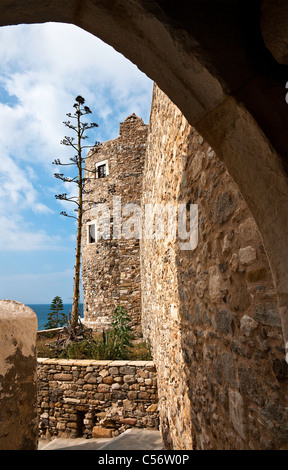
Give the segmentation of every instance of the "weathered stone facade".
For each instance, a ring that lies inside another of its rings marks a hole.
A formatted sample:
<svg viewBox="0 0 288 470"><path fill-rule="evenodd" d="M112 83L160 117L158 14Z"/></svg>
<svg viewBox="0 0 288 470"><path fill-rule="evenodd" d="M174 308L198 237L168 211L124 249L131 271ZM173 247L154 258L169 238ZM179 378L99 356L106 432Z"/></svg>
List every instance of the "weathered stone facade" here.
<svg viewBox="0 0 288 470"><path fill-rule="evenodd" d="M154 90L143 185L142 203L187 203L187 213L190 204L199 204L199 241L195 250L180 251L178 240L141 240L142 308L144 336L151 341L157 370L161 427L166 446L175 449L282 449L288 446L288 426L287 397L288 371L274 286L264 246L254 220L237 187L224 166L201 136L189 125L176 106L155 86Z"/></svg>
<svg viewBox="0 0 288 470"><path fill-rule="evenodd" d="M36 450L38 445L37 393L37 369L36 348L37 318L35 312L21 303L11 300L0 300L0 307L0 450Z"/></svg>
<svg viewBox="0 0 288 470"><path fill-rule="evenodd" d="M2 25L64 21L80 26L116 48L159 84L181 109L190 123L195 126L213 147L237 183L255 218L260 229L269 258L279 302L284 342L288 350L288 271L287 240L288 236L287 145L287 108L285 84L287 80L287 4L285 0L254 2L221 2L221 8L214 2L175 2L130 0L126 2L115 0L113 9L110 2L87 0L79 10L73 2L37 2L30 0L26 2L16 1L12 9L9 0L3 0L0 5ZM199 429L205 423L202 433L210 427L221 448L224 438L234 448L240 443L251 448L256 441L256 447L283 447L287 439L285 397L286 363L282 364L283 350L274 360L280 365L273 375L271 368L272 360L283 343L278 326L265 325L264 320L277 323L277 312L273 307L260 310L249 306L255 324L246 318L246 326L240 334L244 316L235 310L232 323L237 329L223 327L223 321L216 322L215 307L208 297L207 310L193 310L186 335L191 334L190 356L192 375L191 385L200 379L194 391L200 390L195 405ZM211 364L219 350L230 352L228 344L232 337L239 342L238 353L233 350L234 370L237 381L241 378L239 365L244 362L252 378L244 387L237 384L230 389L228 395L231 405L227 406L227 372L221 387L214 382L215 376L211 371ZM205 292L202 298L207 298L209 269L200 269L198 274L202 274L202 287L197 281L197 293ZM198 323L205 319L208 324L208 337L197 335ZM158 283L154 304L158 305L163 277L168 279L168 266ZM236 237L234 232L231 269L237 267ZM183 276L189 291L196 283L190 278L193 268ZM216 420L231 413L231 420L226 428ZM204 371L201 357L201 345L208 348ZM244 253L246 261L256 256L250 248ZM257 257L261 249L249 241L249 245L238 248L254 247ZM198 384L207 377L207 394ZM268 287L261 283L258 292L267 295ZM211 293L218 293L217 282L211 281ZM235 426L240 431L234 435L229 425L233 422ZM263 396L264 408L257 398L256 390ZM160 270L151 272L151 278L158 279ZM211 270L212 278L217 281L218 270ZM245 286L253 287L250 282L258 277L252 275ZM223 226L235 218L235 209ZM168 319L163 305L162 323ZM216 231L212 230L208 237L214 243L213 235ZM160 318L159 307L155 312L155 317ZM167 337L173 341L167 325ZM184 332L172 333L180 338ZM211 262L211 253L208 249L207 256ZM212 193L216 190L210 181ZM208 391L212 398L207 402ZM203 237L198 246L203 246ZM215 417L210 405L215 408Z"/></svg>
<svg viewBox="0 0 288 470"><path fill-rule="evenodd" d="M129 206L124 207L127 203L140 205L143 169L144 165L148 126L144 124L142 119L133 114L120 124L120 134L118 138L104 143L90 152L86 162L86 172L85 177L91 179L86 186L87 191L85 209L93 207L85 213L85 220L82 251L82 267L84 314L84 322L96 330L109 327L115 307L119 304L124 307L131 319L131 325L136 330L141 330L141 296L139 239L134 237L127 229L125 233L125 223L129 224ZM89 240L89 228L92 224L95 228L95 219L99 220L95 243ZM106 176L98 178L95 170L101 161L105 168Z"/></svg>
<svg viewBox="0 0 288 470"><path fill-rule="evenodd" d="M156 370L153 361L109 361L38 359L38 405L40 437L46 438L55 437L113 437L131 427L158 429L157 387Z"/></svg>
<svg viewBox="0 0 288 470"><path fill-rule="evenodd" d="M140 325L140 304L137 293L142 294L142 326L145 338L151 343L157 372L160 424L166 448L183 449L278 449L287 447L288 438L287 413L287 388L288 374L276 293L265 248L254 219L237 186L213 150L188 123L179 110L155 84L148 136L146 126L137 118L122 124L119 139L101 145L98 154L90 160L94 165L120 153L125 156L138 146L141 151L141 172L137 177L137 196L132 188L117 184L117 191L100 179L98 193L93 186L94 201L106 203L111 209L111 195L123 196L121 203L141 202L143 228L140 246L141 267L127 256L134 251L139 258L138 239L120 240L99 240L97 258L91 244L84 246L84 280L87 297L94 306L86 311L86 318L93 322L92 308L99 312L100 298L95 295L98 286L111 313L121 294L128 312L136 292L139 314L133 317L134 325ZM198 243L195 249L182 250L180 238L148 239L145 232L145 206L159 204L165 214L166 205L185 206L188 221L191 206L198 205ZM128 283L132 265L136 270L138 284ZM98 325L109 324L109 315L103 310ZM141 129L141 140L137 140L138 132L132 132L135 123ZM128 273L120 291L121 274ZM128 136L130 144L127 154L125 140ZM129 165L129 171L135 177L136 172ZM143 170L146 139L147 143L145 165ZM95 276L97 266L101 268ZM124 256L122 267L121 252Z"/></svg>

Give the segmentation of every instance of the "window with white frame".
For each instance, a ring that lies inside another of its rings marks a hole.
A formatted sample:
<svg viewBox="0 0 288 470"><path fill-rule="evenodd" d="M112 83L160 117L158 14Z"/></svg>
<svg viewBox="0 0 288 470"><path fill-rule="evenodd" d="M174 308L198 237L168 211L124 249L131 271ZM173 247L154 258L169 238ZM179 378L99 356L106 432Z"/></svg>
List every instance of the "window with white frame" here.
<svg viewBox="0 0 288 470"><path fill-rule="evenodd" d="M109 175L109 171L108 160L104 160L97 163L96 164L96 178L103 178L108 176Z"/></svg>
<svg viewBox="0 0 288 470"><path fill-rule="evenodd" d="M87 232L88 244L91 244L96 242L96 230L95 223L89 223L87 229L88 229Z"/></svg>

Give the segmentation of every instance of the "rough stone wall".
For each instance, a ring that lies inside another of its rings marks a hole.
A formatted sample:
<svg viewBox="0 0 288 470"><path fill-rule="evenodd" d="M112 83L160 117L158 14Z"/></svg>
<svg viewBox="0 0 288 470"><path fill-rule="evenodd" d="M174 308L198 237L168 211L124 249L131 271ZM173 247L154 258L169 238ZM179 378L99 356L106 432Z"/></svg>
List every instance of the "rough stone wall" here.
<svg viewBox="0 0 288 470"><path fill-rule="evenodd" d="M171 202L199 205L199 239L197 248L189 251L180 250L178 240L141 240L142 287L142 317L144 336L151 341L157 372L159 396L160 424L167 448L182 449L282 449L288 446L287 382L288 374L274 287L264 247L255 223L237 187L213 151L187 122L176 106L155 85L153 97L143 190L142 206L148 203L165 204Z"/></svg>
<svg viewBox="0 0 288 470"><path fill-rule="evenodd" d="M117 204L121 203L120 211L125 204L140 204L143 168L144 164L148 126L144 124L142 119L132 114L120 126L120 134L118 138L101 144L96 150L92 151L86 161L86 172L85 177L91 178L86 187L87 191L85 209L93 206L88 201L94 201L93 209L86 211L82 250L82 273L84 312L84 321L95 329L101 329L110 325L115 307L120 303L130 315L132 327L137 331L141 329L141 296L139 239L135 238L130 233L123 235L126 223L130 215L122 210L121 216ZM98 217L103 223L99 223L99 237L96 243L88 243L87 233L88 223L95 219L95 208L99 207L104 203L110 212L108 223L110 224L109 237L100 234L105 226L104 212L98 212ZM95 167L97 163L108 160L109 175L103 178L95 178ZM117 233L119 226L122 230L121 235Z"/></svg>
<svg viewBox="0 0 288 470"><path fill-rule="evenodd" d="M74 438L79 437L109 437L116 436L130 427L151 428L158 428L157 391L156 369L152 361L107 361L85 360L61 360L38 358L38 401L39 429L40 437L48 438L57 436Z"/></svg>

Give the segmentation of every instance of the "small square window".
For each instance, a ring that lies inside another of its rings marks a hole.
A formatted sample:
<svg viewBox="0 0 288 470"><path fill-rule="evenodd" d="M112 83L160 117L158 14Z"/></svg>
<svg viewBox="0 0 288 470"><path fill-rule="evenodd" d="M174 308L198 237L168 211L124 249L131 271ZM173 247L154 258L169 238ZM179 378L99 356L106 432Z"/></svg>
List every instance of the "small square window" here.
<svg viewBox="0 0 288 470"><path fill-rule="evenodd" d="M108 176L109 174L108 160L106 160L96 163L96 178L104 178Z"/></svg>

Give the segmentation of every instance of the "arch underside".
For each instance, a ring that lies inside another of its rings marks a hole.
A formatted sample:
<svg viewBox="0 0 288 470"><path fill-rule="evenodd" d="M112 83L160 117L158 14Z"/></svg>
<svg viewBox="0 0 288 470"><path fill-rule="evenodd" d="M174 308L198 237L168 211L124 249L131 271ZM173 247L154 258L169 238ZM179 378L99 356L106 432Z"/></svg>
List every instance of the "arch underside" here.
<svg viewBox="0 0 288 470"><path fill-rule="evenodd" d="M132 61L160 87L179 108L187 119L214 149L237 184L258 225L269 260L277 292L285 344L288 343L288 246L286 242L288 233L288 213L287 168L288 146L287 132L288 122L285 83L287 79L287 65L276 60L265 45L261 24L263 16L261 12L261 1L176 2L169 0L85 0L54 0L47 2L36 0L2 0L0 7L1 26L24 23L63 22L75 24L103 40Z"/></svg>

